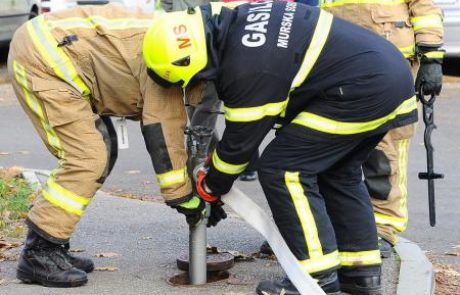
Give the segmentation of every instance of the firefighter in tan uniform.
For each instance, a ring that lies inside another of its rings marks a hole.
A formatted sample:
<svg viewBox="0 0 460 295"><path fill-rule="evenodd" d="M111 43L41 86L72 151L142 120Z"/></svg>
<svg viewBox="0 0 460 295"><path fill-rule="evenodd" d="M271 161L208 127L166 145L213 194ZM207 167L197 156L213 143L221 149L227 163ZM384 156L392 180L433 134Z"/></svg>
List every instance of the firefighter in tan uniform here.
<svg viewBox="0 0 460 295"><path fill-rule="evenodd" d="M339 0L319 0L319 6L337 16L360 25L386 38L398 47L411 66L414 74L416 73L416 91L423 87L424 94L439 94L442 83L442 65L443 51L439 49L443 41L443 26L441 10L435 6L431 0L376 0L353 1ZM407 203L407 165L409 142L415 131L415 124L390 130L364 164L363 169L367 186L371 196L380 239L379 244L383 257L388 257L391 253L391 247L397 243L397 234L406 230L408 220Z"/></svg>
<svg viewBox="0 0 460 295"><path fill-rule="evenodd" d="M68 254L68 241L95 192L100 188L114 163L117 150L113 127L109 118L99 119L105 114L141 121L141 127L147 149L150 154L161 190L167 204L186 215L188 223L194 223L199 219L204 207L203 202L192 194L191 185L186 172L186 154L183 135L186 119L182 90L173 88L166 90L157 85L148 78L141 50L145 32L152 23L152 16L128 10L122 6L108 5L104 6L85 6L53 14L42 15L28 22L17 31L11 43L8 68L17 97L49 151L59 159L59 166L52 174L26 220L29 230L24 249L19 259L17 276L20 280L55 287L79 286L87 282L86 272L92 271L94 266L91 260L76 257Z"/></svg>

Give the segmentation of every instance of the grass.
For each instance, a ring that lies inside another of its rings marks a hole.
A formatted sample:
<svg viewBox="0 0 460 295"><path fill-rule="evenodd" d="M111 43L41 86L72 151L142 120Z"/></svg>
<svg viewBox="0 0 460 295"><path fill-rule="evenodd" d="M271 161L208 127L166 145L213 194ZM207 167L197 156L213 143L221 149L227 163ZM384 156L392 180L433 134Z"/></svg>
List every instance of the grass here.
<svg viewBox="0 0 460 295"><path fill-rule="evenodd" d="M15 238L23 235L24 231L23 221L35 197L35 190L30 186L28 182L21 178L15 177L10 177L4 179L0 178L0 236Z"/></svg>

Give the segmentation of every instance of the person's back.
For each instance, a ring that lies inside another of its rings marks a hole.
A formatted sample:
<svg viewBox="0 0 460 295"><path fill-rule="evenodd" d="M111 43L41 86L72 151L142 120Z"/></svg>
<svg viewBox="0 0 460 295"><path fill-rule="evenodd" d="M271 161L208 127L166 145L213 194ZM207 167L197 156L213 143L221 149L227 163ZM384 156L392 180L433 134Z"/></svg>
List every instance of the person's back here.
<svg viewBox="0 0 460 295"><path fill-rule="evenodd" d="M114 113L127 116L138 116L142 105L139 80L146 79L146 72L141 53L142 42L145 32L152 22L152 15L143 13L138 10L131 10L119 5L107 5L105 6L79 6L69 10L43 15L25 25L29 31L37 32L32 41L36 44L40 43L42 50L49 52L44 60L41 56L36 56L36 62L48 67L52 62L54 55L59 55L59 51L55 51L55 42L65 56L71 60L76 72L91 94L91 100L99 113ZM65 63L58 66L63 73L70 72ZM67 81L76 78L68 76L62 78Z"/></svg>

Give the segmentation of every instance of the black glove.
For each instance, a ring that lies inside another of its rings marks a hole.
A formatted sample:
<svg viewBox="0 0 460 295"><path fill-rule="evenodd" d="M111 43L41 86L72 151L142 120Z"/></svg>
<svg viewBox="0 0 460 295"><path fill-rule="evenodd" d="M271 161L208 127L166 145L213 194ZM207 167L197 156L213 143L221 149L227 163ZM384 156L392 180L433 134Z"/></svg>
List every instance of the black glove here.
<svg viewBox="0 0 460 295"><path fill-rule="evenodd" d="M444 54L444 51L438 49L426 47L418 47L417 50L420 57L420 67L418 71L415 83L416 91L422 90L424 95L439 95L442 87L442 62Z"/></svg>
<svg viewBox="0 0 460 295"><path fill-rule="evenodd" d="M223 202L219 200L219 201L212 203L211 204L211 210L207 225L208 227L215 226L216 226L218 222L222 220L227 218L227 215L225 211L222 207L224 204Z"/></svg>
<svg viewBox="0 0 460 295"><path fill-rule="evenodd" d="M195 225L201 220L205 213L205 204L202 199L195 195L192 195L194 196L190 199L176 205L171 205L171 207L175 208L178 212L183 214L186 216L186 220L189 225Z"/></svg>

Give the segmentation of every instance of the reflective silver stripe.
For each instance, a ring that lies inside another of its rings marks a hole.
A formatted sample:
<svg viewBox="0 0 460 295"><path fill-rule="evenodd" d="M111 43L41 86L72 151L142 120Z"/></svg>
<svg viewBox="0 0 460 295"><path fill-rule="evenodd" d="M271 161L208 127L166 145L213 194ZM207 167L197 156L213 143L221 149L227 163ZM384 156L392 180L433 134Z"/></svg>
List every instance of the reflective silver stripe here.
<svg viewBox="0 0 460 295"><path fill-rule="evenodd" d="M219 158L218 154L217 156L217 151L215 151L212 156L212 163L216 169L223 173L229 174L233 175L242 173L246 168L249 164L249 162L242 164L232 164L225 162Z"/></svg>
<svg viewBox="0 0 460 295"><path fill-rule="evenodd" d="M340 262L342 266L365 265L371 265L380 264L381 262L380 251L378 250L371 250L367 251L347 252L339 252Z"/></svg>
<svg viewBox="0 0 460 295"><path fill-rule="evenodd" d="M89 203L90 199L78 196L75 194L65 189L57 183L50 177L45 188L42 192L43 197L50 202L55 205L72 214L80 216L83 215L84 211Z"/></svg>
<svg viewBox="0 0 460 295"><path fill-rule="evenodd" d="M105 27L112 30L142 28L149 28L153 22L153 18L151 19L137 19L131 18L111 19L100 16L92 16L84 18L68 18L60 20L51 20L48 22L51 29L58 28L68 29L75 28L95 28L98 26Z"/></svg>
<svg viewBox="0 0 460 295"><path fill-rule="evenodd" d="M264 105L260 106L252 107L236 108L224 107L225 117L226 121L237 122L250 122L259 120L267 116L275 116L280 114L284 110L286 106L287 100L275 103L268 103Z"/></svg>
<svg viewBox="0 0 460 295"><path fill-rule="evenodd" d="M90 90L84 83L78 75L72 63L68 57L59 46L57 42L50 32L46 30L46 24L42 16L39 16L28 22L27 25L30 35L35 45L44 59L55 71L56 75L71 85L83 95L86 96L90 94Z"/></svg>
<svg viewBox="0 0 460 295"><path fill-rule="evenodd" d="M302 64L291 85L291 91L301 85L305 81L316 62L325 44L329 34L332 25L333 19L333 15L325 11L321 10L313 35L312 39L303 60Z"/></svg>
<svg viewBox="0 0 460 295"><path fill-rule="evenodd" d="M182 169L175 170L160 174L157 175L157 178L160 188L163 188L178 184L181 184L186 182L188 178L186 168L182 168Z"/></svg>

